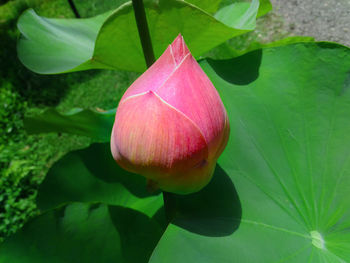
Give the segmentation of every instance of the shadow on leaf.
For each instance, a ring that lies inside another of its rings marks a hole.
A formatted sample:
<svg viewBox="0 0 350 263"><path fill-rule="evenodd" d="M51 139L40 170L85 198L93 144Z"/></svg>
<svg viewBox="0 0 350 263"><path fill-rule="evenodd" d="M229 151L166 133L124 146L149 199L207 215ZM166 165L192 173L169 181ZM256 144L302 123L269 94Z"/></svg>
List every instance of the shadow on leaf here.
<svg viewBox="0 0 350 263"><path fill-rule="evenodd" d="M226 81L233 84L238 85L246 85L254 81L258 78L259 74L259 69L261 64L262 54L262 50L260 49L255 51L250 52L242 56L230 59L224 60L215 60L208 58L207 61L216 73L219 76Z"/></svg>
<svg viewBox="0 0 350 263"><path fill-rule="evenodd" d="M127 171L120 167L115 161L112 157L109 143L105 143L101 144L97 143L91 145L88 149L81 151L80 154L85 165L94 176L107 183L114 183L118 182L122 184L134 195L138 197L146 197L152 195L154 195L147 191L145 178L141 176Z"/></svg>
<svg viewBox="0 0 350 263"><path fill-rule="evenodd" d="M98 143L90 145L88 148L71 152L66 155L52 166L43 182L40 186L37 197L37 204L40 210L46 210L68 202L102 202L110 204L117 204L125 202L125 198L144 198L159 194L156 192L151 194L147 191L145 179L138 175L129 173L117 165L111 156L109 143Z"/></svg>
<svg viewBox="0 0 350 263"><path fill-rule="evenodd" d="M129 208L114 206L109 206L109 211L112 221L120 236L121 248L126 262L135 262L139 263L144 262L148 262L152 252L156 246L164 230L158 225L156 221L137 211Z"/></svg>
<svg viewBox="0 0 350 263"><path fill-rule="evenodd" d="M199 234L209 236L226 236L232 234L239 226L242 214L242 209L237 192L231 180L222 168L218 165L217 165L213 178L209 184L203 189L200 192L184 196L176 195L177 211L175 218L172 223L189 231Z"/></svg>

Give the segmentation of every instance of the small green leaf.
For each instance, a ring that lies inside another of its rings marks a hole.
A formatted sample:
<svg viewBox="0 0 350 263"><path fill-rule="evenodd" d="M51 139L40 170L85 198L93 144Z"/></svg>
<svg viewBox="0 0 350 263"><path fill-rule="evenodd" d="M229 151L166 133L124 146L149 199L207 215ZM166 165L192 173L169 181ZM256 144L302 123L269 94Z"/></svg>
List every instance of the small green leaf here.
<svg viewBox="0 0 350 263"><path fill-rule="evenodd" d="M73 203L45 213L28 222L23 229L0 245L0 262L23 263L75 263L79 262L90 263L94 263L98 262L105 263L113 262L138 263L146 263L161 235L162 229L156 222L145 215L135 210L119 206L115 206L96 203L96 204Z"/></svg>
<svg viewBox="0 0 350 263"><path fill-rule="evenodd" d="M18 55L23 64L35 72L45 74L51 74L82 70L93 68L109 68L143 72L146 68L132 7L130 1L112 12L108 12L102 15L87 19L55 19L39 17L32 9L27 11L19 18L18 27L22 35L18 44ZM254 29L255 19L257 15L259 4L258 0L252 0L251 4L246 3L244 9L239 5L231 5L225 8L225 15L218 15L217 19L203 10L184 1L176 0L163 0L157 1L153 0L145 2L147 17L152 41L155 54L158 58L178 34L182 34L193 55L197 57L216 46L233 37ZM224 12L219 10L219 14Z"/></svg>
<svg viewBox="0 0 350 263"><path fill-rule="evenodd" d="M300 43L291 45L257 50L237 58L219 61L209 59L201 61L201 65L220 93L229 115L231 130L229 143L218 163L224 173L229 177L229 181L222 185L222 191L227 192L228 185L233 185L237 190L239 203L235 195L223 194L219 190L198 202L191 203L191 196L180 205L180 209L185 203L185 217L182 213L169 225L151 257L150 263L167 262L238 262L242 263L261 262L316 262L342 263L350 261L350 201L349 197L350 178L350 49L336 44L328 43ZM231 203L231 210L241 206L242 213L219 214L207 222L200 216L193 215L194 211L204 209L208 202L216 203L217 207ZM223 229L217 231L214 221L221 222Z"/></svg>
<svg viewBox="0 0 350 263"><path fill-rule="evenodd" d="M17 50L19 58L24 65L35 72L45 74L50 74L58 72L77 71L92 68L110 68L108 66L91 59L93 54L95 42L100 28L111 12L106 13L89 19L57 19L40 17L30 8L20 16L17 26L21 34L18 44Z"/></svg>
<svg viewBox="0 0 350 263"><path fill-rule="evenodd" d="M103 112L97 111L78 109L73 109L69 112L64 114L60 113L54 108L50 108L40 114L30 117L26 117L24 120L24 124L26 131L30 134L53 132L62 132L71 134L87 136L93 139L93 141L100 142L107 142L110 140L110 136L113 124L114 123L115 109L108 110Z"/></svg>

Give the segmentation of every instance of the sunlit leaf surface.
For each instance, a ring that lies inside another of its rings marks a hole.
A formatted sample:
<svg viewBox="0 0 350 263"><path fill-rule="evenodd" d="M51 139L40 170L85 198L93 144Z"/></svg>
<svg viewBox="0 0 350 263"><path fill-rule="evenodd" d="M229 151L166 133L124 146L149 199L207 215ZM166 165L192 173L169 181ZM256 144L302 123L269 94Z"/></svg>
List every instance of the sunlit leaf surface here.
<svg viewBox="0 0 350 263"><path fill-rule="evenodd" d="M93 68L109 68L143 72L146 68L131 2L128 2L113 11L88 19L56 19L40 17L32 10L28 10L19 18L18 27L22 34L18 44L18 55L23 64L37 73L48 74L82 70ZM204 10L184 1L176 0L162 0L158 1L145 1L146 10L150 32L156 57L159 57L180 32L184 36L185 40L194 56L198 56L218 45L226 40L254 29L256 17L259 11L259 0L252 0L252 4L246 3L228 5L218 11L215 17ZM204 2L204 8L213 10L216 5ZM268 10L272 9L264 1L263 8Z"/></svg>
<svg viewBox="0 0 350 263"><path fill-rule="evenodd" d="M207 233L196 230L201 218L181 219L181 225L175 220L167 229L149 262L184 262L189 258L196 262L316 262L350 262L350 256L350 115L350 49L333 44L321 43L318 44L299 44L257 51L235 59L223 61L204 60L200 63L219 91L228 111L232 131L229 144L219 162L220 167L227 174L237 190L242 212L221 218L221 222L226 222L227 231L216 231L217 220L208 221L206 225L200 224ZM226 205L227 200L212 195L218 206ZM233 208L237 205L234 194L231 198ZM211 237L210 229L217 234L215 238ZM203 200L201 205L205 206L207 202ZM238 223L238 227L231 227Z"/></svg>

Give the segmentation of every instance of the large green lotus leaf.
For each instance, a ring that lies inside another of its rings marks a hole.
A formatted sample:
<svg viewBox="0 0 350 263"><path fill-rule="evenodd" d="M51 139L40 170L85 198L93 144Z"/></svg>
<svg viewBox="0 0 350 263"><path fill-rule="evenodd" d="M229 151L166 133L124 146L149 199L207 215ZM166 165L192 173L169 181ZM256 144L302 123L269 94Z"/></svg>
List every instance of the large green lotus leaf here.
<svg viewBox="0 0 350 263"><path fill-rule="evenodd" d="M81 262L86 263L93 263L100 262L107 263L112 262L135 263L146 263L161 235L162 229L156 222L145 215L135 210L119 206L115 206L96 203L96 204L73 203L45 213L37 217L26 224L24 228L0 245L0 262L5 263L73 263Z"/></svg>
<svg viewBox="0 0 350 263"><path fill-rule="evenodd" d="M216 86L226 106L230 120L231 132L228 146L218 162L224 173L228 175L230 181L221 187L223 192L230 182L237 189L239 204L235 195L222 196L220 192L201 198L202 202L193 202L192 196L188 196L187 202L181 198L180 210L191 212L179 214L168 227L152 255L150 262L205 262L237 262L241 263L264 262L316 262L338 263L350 262L350 58L350 50L344 46L328 43L302 43L259 50L234 59L218 61L212 60L203 60L200 64ZM209 202L216 203L216 207L225 206L231 202L231 211L240 207L242 212L222 214L213 218L209 216L203 218L202 208Z"/></svg>
<svg viewBox="0 0 350 263"><path fill-rule="evenodd" d="M72 152L68 154L52 166L38 191L37 202L39 209L44 210L51 209L65 203L74 202L83 202L87 203L96 202L100 202L111 205L119 205L137 210L152 217L163 205L162 196L157 192L151 193L147 190L146 181L143 177L128 172L119 167L113 159L110 150L109 143L99 144L92 144L92 145L85 149Z"/></svg>
<svg viewBox="0 0 350 263"><path fill-rule="evenodd" d="M23 64L36 73L49 74L83 70L93 68L111 68L143 72L146 68L131 2L127 2L112 12L108 12L102 15L87 19L55 19L40 17L32 10L27 11L19 18L18 27L22 34L18 44L18 55ZM226 6L219 10L216 18L205 11L184 1L176 0L159 0L145 1L146 10L150 32L156 57L160 56L177 35L181 32L194 56L198 56L231 38L254 29L255 25L255 19L259 11L259 0L252 0L251 4L245 3L243 8L239 4Z"/></svg>
<svg viewBox="0 0 350 263"><path fill-rule="evenodd" d="M24 118L24 126L27 132L31 134L54 132L61 132L78 135L86 136L92 138L93 141L100 142L107 142L110 140L110 136L113 124L114 123L115 109L113 109L106 111L85 110L81 109L74 109L66 113L61 113L52 107L39 114Z"/></svg>

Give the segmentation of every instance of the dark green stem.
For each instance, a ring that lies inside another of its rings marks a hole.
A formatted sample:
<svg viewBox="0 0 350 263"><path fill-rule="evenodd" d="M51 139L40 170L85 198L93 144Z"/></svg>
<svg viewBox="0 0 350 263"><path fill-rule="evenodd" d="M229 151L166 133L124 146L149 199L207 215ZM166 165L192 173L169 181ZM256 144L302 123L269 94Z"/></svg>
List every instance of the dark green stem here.
<svg viewBox="0 0 350 263"><path fill-rule="evenodd" d="M75 14L76 18L80 18L80 15L73 1L74 0L68 0L68 2L74 14Z"/></svg>
<svg viewBox="0 0 350 263"><path fill-rule="evenodd" d="M176 199L174 195L174 194L167 192L163 191L163 196L165 215L167 224L169 224L175 216L176 212Z"/></svg>
<svg viewBox="0 0 350 263"><path fill-rule="evenodd" d="M147 22L145 10L144 5L142 0L132 0L133 7L136 21L139 35L141 42L146 64L148 68L155 62L155 58L153 50Z"/></svg>

